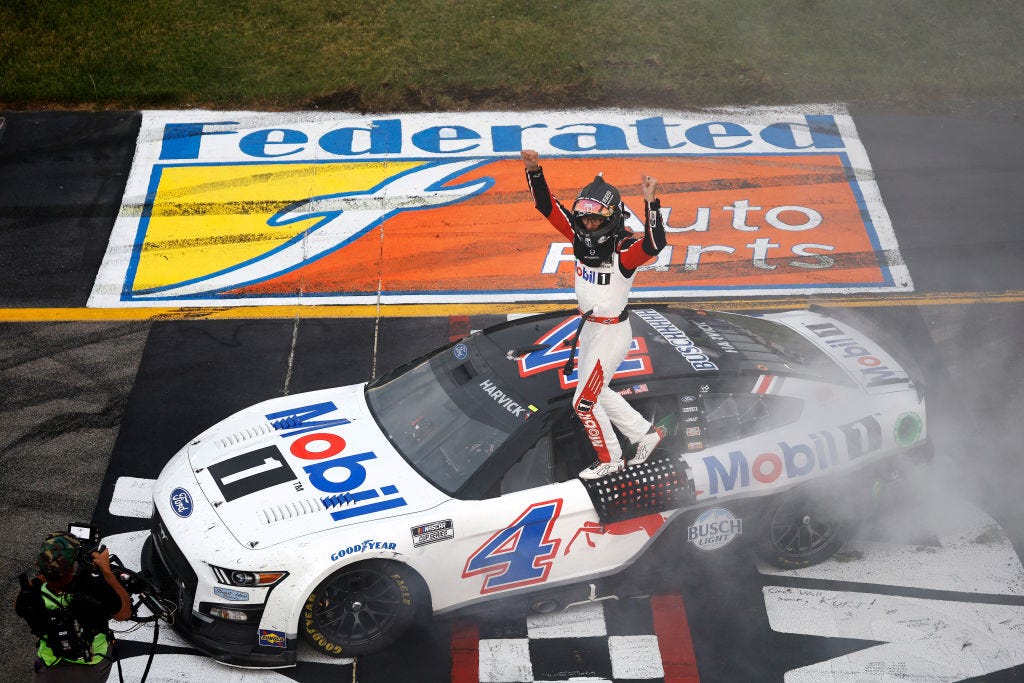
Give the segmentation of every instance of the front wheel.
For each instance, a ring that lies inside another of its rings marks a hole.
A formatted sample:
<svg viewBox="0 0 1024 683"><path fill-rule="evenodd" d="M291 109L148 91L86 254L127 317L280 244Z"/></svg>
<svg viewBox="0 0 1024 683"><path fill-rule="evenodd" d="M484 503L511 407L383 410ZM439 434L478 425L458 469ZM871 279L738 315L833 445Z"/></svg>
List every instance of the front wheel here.
<svg viewBox="0 0 1024 683"><path fill-rule="evenodd" d="M398 563L381 560L373 560L345 567L323 581L306 599L301 618L301 631L314 648L334 657L352 657L380 650L395 641L412 623L423 599L418 577L407 567Z"/></svg>
<svg viewBox="0 0 1024 683"><path fill-rule="evenodd" d="M855 525L849 515L836 508L835 501L820 495L799 494L784 496L767 507L765 517L757 532L753 546L759 557L766 562L782 569L793 569L815 565L832 557L849 537Z"/></svg>

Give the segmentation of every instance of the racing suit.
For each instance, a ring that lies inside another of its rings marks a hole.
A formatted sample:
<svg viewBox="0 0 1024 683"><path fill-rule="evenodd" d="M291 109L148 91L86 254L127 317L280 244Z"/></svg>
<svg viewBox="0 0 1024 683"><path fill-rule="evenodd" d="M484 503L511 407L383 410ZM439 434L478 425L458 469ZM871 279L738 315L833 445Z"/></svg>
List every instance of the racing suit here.
<svg viewBox="0 0 1024 683"><path fill-rule="evenodd" d="M601 462L618 463L622 458L621 446L611 426L615 427L633 443L637 443L652 427L651 423L608 386L616 370L627 354L632 340L631 328L626 309L629 294L637 268L655 257L666 245L664 225L660 210L660 202L656 197L652 203L645 202L644 217L645 231L641 240L636 235L618 236L609 261L593 268L575 259L575 292L581 314L587 314L579 332L578 381L573 398L573 405ZM550 192L542 170L526 171L527 179L537 209L568 241L574 239L570 213Z"/></svg>

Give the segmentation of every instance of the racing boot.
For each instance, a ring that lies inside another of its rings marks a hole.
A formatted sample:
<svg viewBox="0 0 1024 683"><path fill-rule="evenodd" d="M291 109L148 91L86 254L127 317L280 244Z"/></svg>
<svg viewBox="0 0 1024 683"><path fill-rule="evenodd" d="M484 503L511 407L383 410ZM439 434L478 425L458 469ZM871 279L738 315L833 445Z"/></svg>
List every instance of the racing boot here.
<svg viewBox="0 0 1024 683"><path fill-rule="evenodd" d="M636 451L633 458L627 460L627 466L632 466L641 464L647 460L655 448L666 435L666 431L664 427L652 427L651 430L638 441Z"/></svg>
<svg viewBox="0 0 1024 683"><path fill-rule="evenodd" d="M597 461L590 466L581 471L579 475L580 478L589 480L601 478L621 471L625 469L625 464L621 459L616 461L608 462Z"/></svg>

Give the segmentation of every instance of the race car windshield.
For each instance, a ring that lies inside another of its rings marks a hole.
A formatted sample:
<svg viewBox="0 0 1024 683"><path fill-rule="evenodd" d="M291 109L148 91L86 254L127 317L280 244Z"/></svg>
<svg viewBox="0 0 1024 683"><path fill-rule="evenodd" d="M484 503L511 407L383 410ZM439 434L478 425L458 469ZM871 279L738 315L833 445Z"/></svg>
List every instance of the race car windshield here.
<svg viewBox="0 0 1024 683"><path fill-rule="evenodd" d="M478 334L366 389L367 400L381 428L402 455L427 479L444 492L454 495L525 422L535 409L515 395L514 389L493 374L476 345L489 343Z"/></svg>

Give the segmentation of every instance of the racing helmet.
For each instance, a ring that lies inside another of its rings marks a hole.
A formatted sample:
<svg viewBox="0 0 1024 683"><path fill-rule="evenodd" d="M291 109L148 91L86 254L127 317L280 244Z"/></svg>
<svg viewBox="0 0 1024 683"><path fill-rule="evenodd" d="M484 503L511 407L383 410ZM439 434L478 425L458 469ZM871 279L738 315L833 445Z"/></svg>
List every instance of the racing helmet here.
<svg viewBox="0 0 1024 683"><path fill-rule="evenodd" d="M603 179L599 173L592 182L580 190L571 210L571 220L574 236L574 254L577 259L590 266L596 266L610 260L616 242L621 234L625 233L625 219L628 215L624 207L619 191ZM587 230L582 219L596 216L603 220L596 229Z"/></svg>

